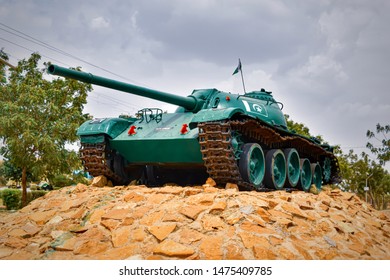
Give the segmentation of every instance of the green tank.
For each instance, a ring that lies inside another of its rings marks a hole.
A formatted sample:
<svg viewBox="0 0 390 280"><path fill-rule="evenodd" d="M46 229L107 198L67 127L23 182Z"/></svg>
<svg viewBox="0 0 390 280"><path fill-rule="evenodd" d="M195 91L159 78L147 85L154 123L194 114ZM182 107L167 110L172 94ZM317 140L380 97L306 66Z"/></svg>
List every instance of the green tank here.
<svg viewBox="0 0 390 280"><path fill-rule="evenodd" d="M323 184L340 182L338 160L333 153L333 147L320 143L317 139L301 136L288 129L282 110L283 104L275 100L270 92L263 89L239 95L220 91L216 89L196 89L187 97L179 96L93 75L88 73L51 65L48 68L48 73L145 97L177 105L176 113L165 113L159 108L146 108L141 110L133 117L103 118L87 121L80 126L77 132L81 142L80 155L84 168L93 176L104 175L117 184L126 184L134 180L150 186L171 183L186 185L203 184L209 176L219 185L223 186L227 183L235 183L243 190L298 189L308 191L313 183L319 190Z"/></svg>

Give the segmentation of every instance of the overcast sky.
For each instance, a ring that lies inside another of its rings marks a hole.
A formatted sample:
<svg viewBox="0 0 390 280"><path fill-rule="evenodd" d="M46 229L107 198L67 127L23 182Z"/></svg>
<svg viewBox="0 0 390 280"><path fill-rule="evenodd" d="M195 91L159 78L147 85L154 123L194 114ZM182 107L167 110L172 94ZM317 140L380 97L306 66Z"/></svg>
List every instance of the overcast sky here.
<svg viewBox="0 0 390 280"><path fill-rule="evenodd" d="M80 66L88 72L184 96L190 95L193 89L212 88L235 93L243 93L240 76L232 74L241 57L247 92L264 88L273 92L275 98L284 104L284 113L289 114L294 121L306 124L314 135L321 134L329 143L341 145L346 152L351 147L358 153L365 151L367 129L374 130L377 123L390 124L390 31L390 1L386 0L296 0L292 1L272 0L254 0L138 1L94 1L52 0L44 1L0 0L0 45L10 56L10 62L16 64L18 60L29 57L33 50L42 54L42 61L51 61L62 66ZM97 117L117 116L122 113L133 113L144 107L159 107L173 111L174 107L147 99L96 87L89 97L85 111ZM54 51L34 43L34 38L58 49Z"/></svg>

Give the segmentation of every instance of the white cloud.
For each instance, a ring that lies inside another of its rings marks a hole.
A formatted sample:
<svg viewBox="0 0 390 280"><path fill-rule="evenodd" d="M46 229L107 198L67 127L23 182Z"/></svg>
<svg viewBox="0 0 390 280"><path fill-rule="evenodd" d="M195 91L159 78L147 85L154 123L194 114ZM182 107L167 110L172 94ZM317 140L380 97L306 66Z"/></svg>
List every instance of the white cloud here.
<svg viewBox="0 0 390 280"><path fill-rule="evenodd" d="M90 27L93 29L101 29L108 28L110 25L109 21L103 17L95 17L97 18L93 18L90 23Z"/></svg>

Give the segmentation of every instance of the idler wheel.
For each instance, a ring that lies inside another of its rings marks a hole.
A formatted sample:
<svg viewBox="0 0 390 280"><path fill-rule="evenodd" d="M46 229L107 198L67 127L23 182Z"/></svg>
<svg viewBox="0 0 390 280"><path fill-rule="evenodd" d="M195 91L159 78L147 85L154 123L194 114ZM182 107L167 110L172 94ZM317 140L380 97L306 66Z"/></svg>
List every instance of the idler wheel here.
<svg viewBox="0 0 390 280"><path fill-rule="evenodd" d="M302 159L300 159L300 178L297 185L305 191L308 192L310 189L311 184L312 180L312 173L310 161L306 158Z"/></svg>
<svg viewBox="0 0 390 280"><path fill-rule="evenodd" d="M284 154L286 159L287 177L286 183L286 187L295 187L297 184L300 178L300 160L298 152L294 148L284 149Z"/></svg>
<svg viewBox="0 0 390 280"><path fill-rule="evenodd" d="M322 173L320 165L317 163L313 163L311 164L312 176L312 183L316 186L317 190L321 190L322 186Z"/></svg>
<svg viewBox="0 0 390 280"><path fill-rule="evenodd" d="M243 145L243 151L239 160L239 170L243 180L252 184L255 188L259 188L264 179L265 169L265 163L264 154L262 149L260 145L256 143L248 143Z"/></svg>
<svg viewBox="0 0 390 280"><path fill-rule="evenodd" d="M283 189L284 185L286 181L286 160L283 152L279 149L272 149L267 152L266 157L265 180L266 187L278 189Z"/></svg>

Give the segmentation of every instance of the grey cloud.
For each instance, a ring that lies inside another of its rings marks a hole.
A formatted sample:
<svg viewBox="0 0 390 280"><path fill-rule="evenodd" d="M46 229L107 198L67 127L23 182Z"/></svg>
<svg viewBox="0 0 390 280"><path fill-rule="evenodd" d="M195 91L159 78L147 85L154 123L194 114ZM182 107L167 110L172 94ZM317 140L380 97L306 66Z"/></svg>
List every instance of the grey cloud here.
<svg viewBox="0 0 390 280"><path fill-rule="evenodd" d="M390 60L390 37L387 30L390 25L390 2L385 0L368 1L362 0L333 1L329 0L265 1L253 0L235 1L231 0L171 1L4 1L0 1L0 21L102 67L158 89L187 94L194 88L222 86L221 90L240 90L240 82L230 76L240 56L250 91L268 84L277 98L285 104L285 110L297 121L305 123L316 133L321 134L332 143L354 146L365 146L365 130L374 128L377 122L388 123L390 98L388 93L390 72L388 64ZM112 108L104 110L106 99L100 105L95 98L91 98L88 107L92 114L103 116L108 114L113 115L123 112L123 108L113 103ZM80 65L89 71L102 75L108 75L81 62L35 46L29 46L71 65ZM132 106L152 106L154 102L117 93L115 97ZM16 47L4 44L6 50L20 57L27 57L29 53ZM0 31L1 37L9 36ZM97 92L106 91L98 87Z"/></svg>

